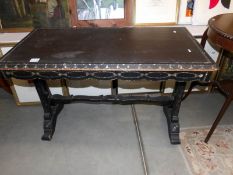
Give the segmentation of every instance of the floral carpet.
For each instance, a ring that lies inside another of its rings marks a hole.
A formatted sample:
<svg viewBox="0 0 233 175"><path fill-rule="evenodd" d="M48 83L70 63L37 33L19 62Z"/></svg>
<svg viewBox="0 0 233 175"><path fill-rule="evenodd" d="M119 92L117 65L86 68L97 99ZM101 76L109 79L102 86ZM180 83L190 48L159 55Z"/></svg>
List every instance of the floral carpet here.
<svg viewBox="0 0 233 175"><path fill-rule="evenodd" d="M218 126L207 145L204 140L210 128L193 128L185 129L181 130L180 136L181 142L181 148L182 152L193 175L233 175L233 125L226 126Z"/></svg>

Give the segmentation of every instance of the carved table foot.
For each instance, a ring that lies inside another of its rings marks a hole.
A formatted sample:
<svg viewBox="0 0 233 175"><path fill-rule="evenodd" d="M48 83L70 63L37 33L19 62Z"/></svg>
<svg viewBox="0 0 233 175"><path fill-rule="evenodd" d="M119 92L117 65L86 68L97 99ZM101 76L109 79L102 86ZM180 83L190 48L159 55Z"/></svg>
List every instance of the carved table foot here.
<svg viewBox="0 0 233 175"><path fill-rule="evenodd" d="M176 83L173 94L172 95L174 99L170 105L165 105L163 108L166 118L167 118L168 132L171 144L180 144L179 133L180 133L180 129L179 120L178 116L181 103L185 88L186 83L184 82L176 82Z"/></svg>
<svg viewBox="0 0 233 175"><path fill-rule="evenodd" d="M52 96L48 86L45 80L35 79L34 82L36 89L40 98L41 103L44 110L44 126L43 124L44 133L42 137L42 140L50 141L55 131L57 118L58 115L63 108L64 104L62 103L55 103L51 101L51 96Z"/></svg>
<svg viewBox="0 0 233 175"><path fill-rule="evenodd" d="M178 116L176 120L172 120L171 114L172 108L168 107L169 106L164 106L163 108L166 118L167 118L168 132L171 144L180 144L179 134L180 130L180 129L179 121Z"/></svg>
<svg viewBox="0 0 233 175"><path fill-rule="evenodd" d="M53 135L52 131L44 131L44 133L42 137L41 136L41 140L48 141L50 141L51 140Z"/></svg>
<svg viewBox="0 0 233 175"><path fill-rule="evenodd" d="M44 116L44 133L41 139L46 141L50 141L51 140L53 135L55 131L57 118L58 115L63 108L64 105L62 104L58 104L51 106L51 112L49 113L45 113Z"/></svg>

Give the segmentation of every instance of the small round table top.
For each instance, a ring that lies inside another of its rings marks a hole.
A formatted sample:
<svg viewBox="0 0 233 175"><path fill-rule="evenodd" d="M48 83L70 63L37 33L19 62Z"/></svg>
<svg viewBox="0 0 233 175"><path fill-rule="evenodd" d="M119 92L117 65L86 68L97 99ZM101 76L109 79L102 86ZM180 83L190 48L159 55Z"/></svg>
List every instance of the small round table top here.
<svg viewBox="0 0 233 175"><path fill-rule="evenodd" d="M215 16L210 19L208 23L209 25L208 33L207 34L209 39L215 44L222 48L231 52L233 52L233 13L229 13L227 14L223 14Z"/></svg>

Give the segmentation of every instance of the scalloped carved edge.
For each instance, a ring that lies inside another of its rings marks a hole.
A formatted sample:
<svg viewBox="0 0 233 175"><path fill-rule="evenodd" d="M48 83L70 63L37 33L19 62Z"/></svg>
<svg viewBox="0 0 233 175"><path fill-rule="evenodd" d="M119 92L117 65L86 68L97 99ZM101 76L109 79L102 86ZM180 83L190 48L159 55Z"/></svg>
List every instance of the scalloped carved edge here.
<svg viewBox="0 0 233 175"><path fill-rule="evenodd" d="M153 80L163 80L174 79L180 81L188 81L205 80L208 76L208 72L154 72L147 72L127 71L129 72L123 71L119 72L121 71L116 72L112 71L38 71L3 71L3 73L6 78L10 78L13 77L19 79L34 79L38 78L43 79L60 79L64 78L69 79L86 79L93 78L91 79L110 80L116 79L129 80L138 80L142 79Z"/></svg>

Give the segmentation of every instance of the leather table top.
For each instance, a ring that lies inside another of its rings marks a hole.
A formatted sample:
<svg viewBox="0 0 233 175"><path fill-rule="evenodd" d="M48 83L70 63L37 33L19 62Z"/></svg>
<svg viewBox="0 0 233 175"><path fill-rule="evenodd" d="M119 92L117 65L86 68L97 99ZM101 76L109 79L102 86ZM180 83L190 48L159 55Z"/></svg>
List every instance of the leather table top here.
<svg viewBox="0 0 233 175"><path fill-rule="evenodd" d="M102 70L106 69L113 70L118 70L159 71L163 70L170 71L185 71L189 70L198 71L213 71L216 69L215 64L185 28L181 27L134 27L130 28L92 28L70 29L36 29L29 34L26 38L19 43L7 54L3 58L0 62L0 70L35 70L39 69L50 70L55 70L59 69L66 70L74 70L91 69Z"/></svg>

